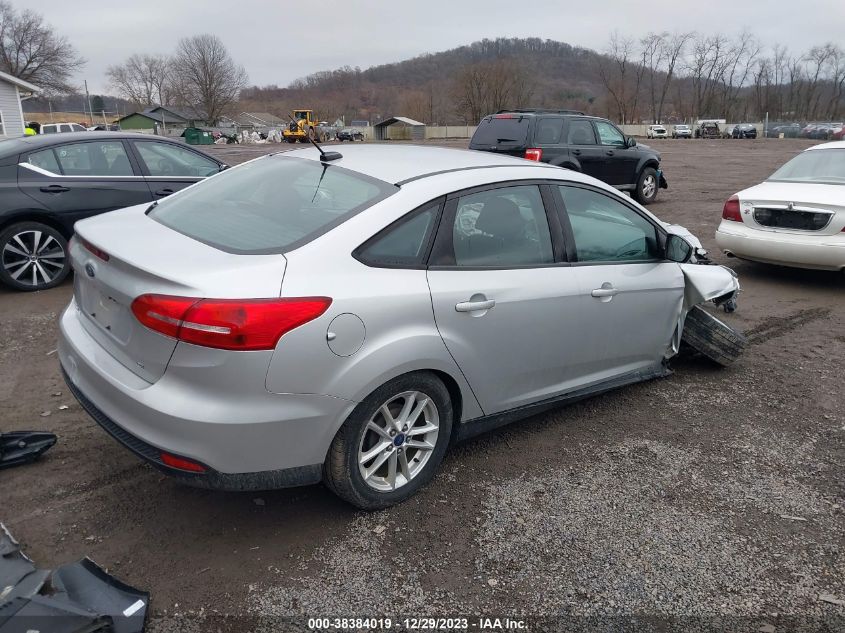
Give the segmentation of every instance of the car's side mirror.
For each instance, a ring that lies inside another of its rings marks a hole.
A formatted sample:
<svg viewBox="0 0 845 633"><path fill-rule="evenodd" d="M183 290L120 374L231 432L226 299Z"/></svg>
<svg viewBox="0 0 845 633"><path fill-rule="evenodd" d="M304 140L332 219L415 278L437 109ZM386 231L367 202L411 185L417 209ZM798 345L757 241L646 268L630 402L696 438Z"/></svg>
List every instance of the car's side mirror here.
<svg viewBox="0 0 845 633"><path fill-rule="evenodd" d="M676 234L669 234L666 241L666 246L665 250L667 260L680 263L685 263L690 260L695 250L693 246L683 238Z"/></svg>
<svg viewBox="0 0 845 633"><path fill-rule="evenodd" d="M630 136L626 138L626 145L625 143L626 148L631 148L636 146L637 142L635 138L631 136Z"/></svg>
<svg viewBox="0 0 845 633"><path fill-rule="evenodd" d="M226 170L229 169L229 165L225 164L221 164L219 168L220 173L221 172Z"/></svg>

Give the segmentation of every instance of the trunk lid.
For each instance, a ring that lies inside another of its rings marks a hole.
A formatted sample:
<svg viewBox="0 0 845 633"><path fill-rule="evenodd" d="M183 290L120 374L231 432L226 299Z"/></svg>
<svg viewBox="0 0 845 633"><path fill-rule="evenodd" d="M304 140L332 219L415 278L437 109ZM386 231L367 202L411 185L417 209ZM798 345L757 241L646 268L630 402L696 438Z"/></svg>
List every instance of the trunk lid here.
<svg viewBox="0 0 845 633"><path fill-rule="evenodd" d="M801 183L768 181L739 193L740 209L744 223L761 230L813 235L834 235L841 232L845 226L845 185L816 183Z"/></svg>
<svg viewBox="0 0 845 633"><path fill-rule="evenodd" d="M226 253L174 231L146 216L148 204L108 213L75 224L76 238L72 241L70 256L75 273L74 294L83 326L100 345L123 365L148 382L154 382L162 376L177 344L176 340L153 331L139 323L131 311L132 301L140 295L150 293L207 298L270 298L279 296L286 263L284 255L242 255ZM97 255L84 245L82 240L107 254L107 260Z"/></svg>

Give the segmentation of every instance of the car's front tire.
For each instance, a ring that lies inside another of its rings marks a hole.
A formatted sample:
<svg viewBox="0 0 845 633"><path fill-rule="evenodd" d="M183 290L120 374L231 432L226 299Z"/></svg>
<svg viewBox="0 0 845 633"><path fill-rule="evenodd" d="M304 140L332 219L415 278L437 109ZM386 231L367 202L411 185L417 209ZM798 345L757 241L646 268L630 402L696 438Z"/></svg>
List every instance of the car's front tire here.
<svg viewBox="0 0 845 633"><path fill-rule="evenodd" d="M412 496L432 479L447 449L452 432L453 410L448 390L440 379L430 372L416 372L401 376L380 387L355 407L336 435L330 447L323 469L323 481L334 493L358 508L368 510L381 509L403 501Z"/></svg>
<svg viewBox="0 0 845 633"><path fill-rule="evenodd" d="M0 233L0 281L14 289L24 291L33 291L49 289L62 283L70 271L70 264L67 241L61 233L52 227L38 222L21 222L10 226Z"/></svg>
<svg viewBox="0 0 845 633"><path fill-rule="evenodd" d="M635 196L636 200L641 204L646 205L654 201L657 196L659 185L657 173L655 169L651 167L646 167L641 172L636 185Z"/></svg>

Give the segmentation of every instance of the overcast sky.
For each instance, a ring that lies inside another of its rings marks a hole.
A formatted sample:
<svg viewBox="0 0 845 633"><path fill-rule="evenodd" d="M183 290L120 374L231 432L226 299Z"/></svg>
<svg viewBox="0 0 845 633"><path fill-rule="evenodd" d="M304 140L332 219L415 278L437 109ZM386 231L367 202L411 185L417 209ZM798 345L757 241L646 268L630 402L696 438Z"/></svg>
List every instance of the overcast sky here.
<svg viewBox="0 0 845 633"><path fill-rule="evenodd" d="M506 37L541 37L601 50L615 28L625 35L639 37L651 31L699 30L735 34L747 26L764 44L785 43L795 53L829 41L844 44L845 0L803 0L790 6L775 0L601 0L590 2L539 0L395 0L391 2L375 0L234 0L155 0L107 2L100 0L10 0L18 8L26 6L44 14L58 32L68 37L88 62L76 80L87 79L91 93L110 92L104 69L134 53L171 53L179 38L207 32L220 36L234 58L245 66L252 84L284 86L300 76L345 65L365 67L404 60L423 53L441 51L485 38Z"/></svg>

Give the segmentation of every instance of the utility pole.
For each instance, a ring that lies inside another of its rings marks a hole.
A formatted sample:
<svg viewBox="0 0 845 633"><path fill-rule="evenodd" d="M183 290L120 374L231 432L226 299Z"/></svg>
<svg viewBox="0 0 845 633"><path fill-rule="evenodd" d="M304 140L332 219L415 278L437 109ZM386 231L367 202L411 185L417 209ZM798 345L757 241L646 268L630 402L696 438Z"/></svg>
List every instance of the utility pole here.
<svg viewBox="0 0 845 633"><path fill-rule="evenodd" d="M93 113L91 107L90 96L88 91L87 80L84 80L85 92L86 96L86 100L88 112L86 115L89 116L89 120L92 127L93 125Z"/></svg>

